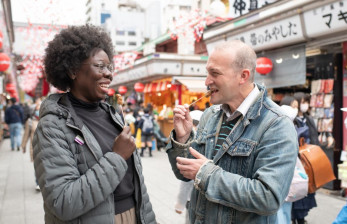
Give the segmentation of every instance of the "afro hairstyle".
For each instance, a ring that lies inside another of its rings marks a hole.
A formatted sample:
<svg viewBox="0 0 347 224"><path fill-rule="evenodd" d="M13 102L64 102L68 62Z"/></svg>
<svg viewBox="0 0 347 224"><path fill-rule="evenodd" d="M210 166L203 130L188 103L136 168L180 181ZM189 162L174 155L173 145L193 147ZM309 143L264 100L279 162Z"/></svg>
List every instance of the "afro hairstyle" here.
<svg viewBox="0 0 347 224"><path fill-rule="evenodd" d="M112 41L108 34L100 27L87 24L88 25L76 26L71 26L63 30L55 36L53 40L49 42L47 47L45 50L44 63L44 67L47 79L48 82L58 89L64 91L68 90L72 84L72 80L69 75L74 74L80 67L82 63L94 54L101 50L105 51L108 56L111 63L113 63L114 47L113 49Z"/></svg>

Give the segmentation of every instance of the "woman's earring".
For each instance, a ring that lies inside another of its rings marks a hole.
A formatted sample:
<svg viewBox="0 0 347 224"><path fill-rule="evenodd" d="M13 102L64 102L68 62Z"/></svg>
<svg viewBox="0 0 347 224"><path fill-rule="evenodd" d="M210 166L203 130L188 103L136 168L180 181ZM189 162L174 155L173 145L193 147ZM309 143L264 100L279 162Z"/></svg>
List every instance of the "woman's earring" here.
<svg viewBox="0 0 347 224"><path fill-rule="evenodd" d="M73 80L75 80L76 76L76 74L74 73L72 73L71 78Z"/></svg>

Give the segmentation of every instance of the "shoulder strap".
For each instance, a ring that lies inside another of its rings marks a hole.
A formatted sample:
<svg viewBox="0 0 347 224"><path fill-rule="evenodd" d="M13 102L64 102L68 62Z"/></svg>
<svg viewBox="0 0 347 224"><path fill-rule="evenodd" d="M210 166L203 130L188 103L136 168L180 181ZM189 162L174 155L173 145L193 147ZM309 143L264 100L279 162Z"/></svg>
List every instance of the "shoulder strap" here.
<svg viewBox="0 0 347 224"><path fill-rule="evenodd" d="M305 138L304 137L300 137L299 142L299 146L303 146L305 143Z"/></svg>

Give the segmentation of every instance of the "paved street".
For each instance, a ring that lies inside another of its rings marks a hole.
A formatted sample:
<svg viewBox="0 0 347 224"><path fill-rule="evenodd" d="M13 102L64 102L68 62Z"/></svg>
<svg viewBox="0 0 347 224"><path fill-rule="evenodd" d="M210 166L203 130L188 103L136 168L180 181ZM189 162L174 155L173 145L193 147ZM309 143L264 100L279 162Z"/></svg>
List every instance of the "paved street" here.
<svg viewBox="0 0 347 224"><path fill-rule="evenodd" d="M14 152L10 151L9 143L9 139L5 139L0 145L0 224L44 224L43 215L42 198L40 193L35 190L35 186L33 165L30 161L28 153L24 154L16 151ZM168 162L167 157L165 152L159 152L155 151L150 159L147 154L142 160L144 171L145 180L153 207L157 217L157 221L161 224L184 224L184 214L180 215L174 212L174 204L178 190L179 182L175 179ZM309 224L319 224L332 223L339 211L345 203L345 199L327 194L325 190L320 190L316 195L318 207L311 210L307 219Z"/></svg>

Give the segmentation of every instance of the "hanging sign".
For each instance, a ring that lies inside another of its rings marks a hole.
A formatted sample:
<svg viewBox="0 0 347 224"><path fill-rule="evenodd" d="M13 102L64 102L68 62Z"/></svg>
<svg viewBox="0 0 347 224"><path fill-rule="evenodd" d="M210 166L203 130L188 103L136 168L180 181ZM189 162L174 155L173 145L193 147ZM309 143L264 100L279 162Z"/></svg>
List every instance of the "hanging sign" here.
<svg viewBox="0 0 347 224"><path fill-rule="evenodd" d="M308 37L315 37L327 34L329 34L341 31L345 31L347 28L347 0L342 0L344 1L339 1L327 4L315 9L307 11L303 13L306 32ZM312 21L314 21L314 25L312 25Z"/></svg>
<svg viewBox="0 0 347 224"><path fill-rule="evenodd" d="M124 95L127 91L127 87L125 86L119 86L118 91L121 95Z"/></svg>
<svg viewBox="0 0 347 224"><path fill-rule="evenodd" d="M271 59L264 57L259 57L261 58L257 58L256 63L256 71L261 74L264 75L271 72L273 67L273 65Z"/></svg>
<svg viewBox="0 0 347 224"><path fill-rule="evenodd" d="M144 88L144 84L139 82L137 82L136 84L135 82L134 88L136 92L141 92L139 93L143 92Z"/></svg>
<svg viewBox="0 0 347 224"><path fill-rule="evenodd" d="M262 50L276 47L298 42L305 40L302 32L302 28L299 14L291 17L281 20L277 22L266 25L247 31L241 33L237 35L227 37L227 40L231 40L238 39L245 43L249 45L255 50Z"/></svg>
<svg viewBox="0 0 347 224"><path fill-rule="evenodd" d="M111 88L109 88L108 90L108 94L107 92L108 96L113 96L115 92L115 90Z"/></svg>
<svg viewBox="0 0 347 224"><path fill-rule="evenodd" d="M13 83L7 83L5 87L6 92L10 94L17 92L16 91L16 85Z"/></svg>
<svg viewBox="0 0 347 224"><path fill-rule="evenodd" d="M10 64L10 58L6 55L8 54L2 53L0 53L0 72L4 72L5 71L9 68Z"/></svg>

